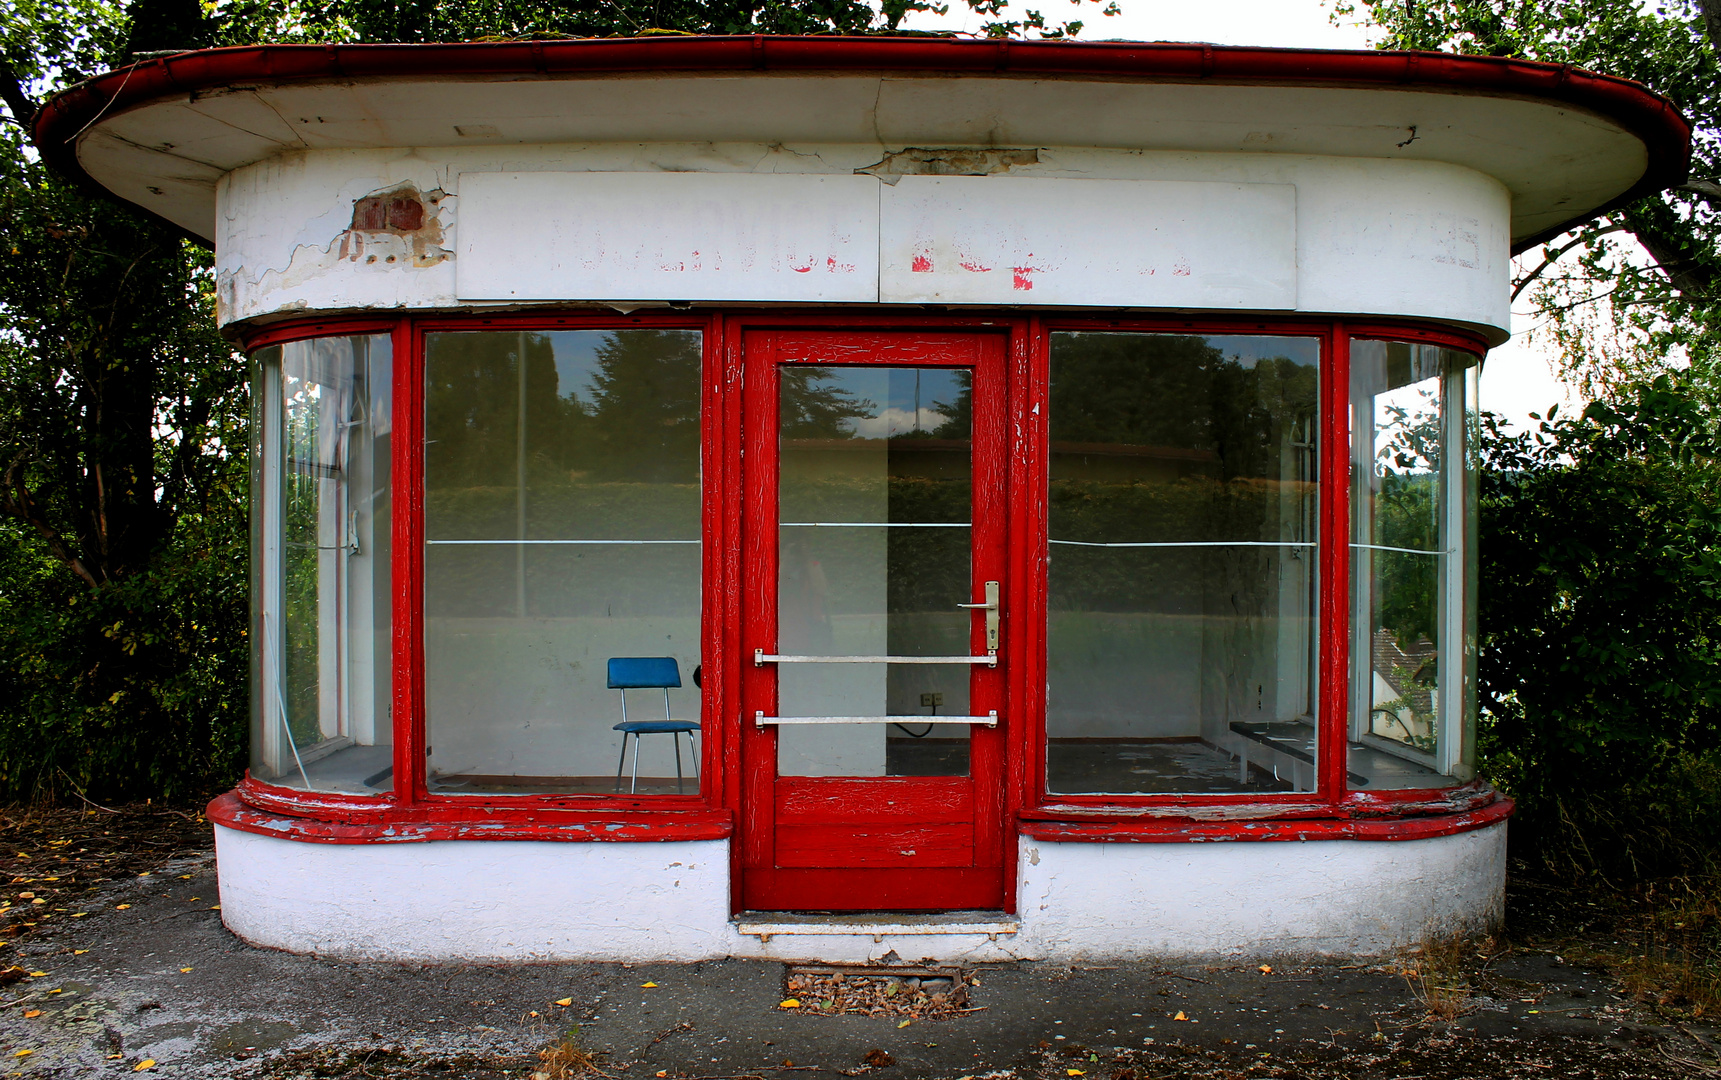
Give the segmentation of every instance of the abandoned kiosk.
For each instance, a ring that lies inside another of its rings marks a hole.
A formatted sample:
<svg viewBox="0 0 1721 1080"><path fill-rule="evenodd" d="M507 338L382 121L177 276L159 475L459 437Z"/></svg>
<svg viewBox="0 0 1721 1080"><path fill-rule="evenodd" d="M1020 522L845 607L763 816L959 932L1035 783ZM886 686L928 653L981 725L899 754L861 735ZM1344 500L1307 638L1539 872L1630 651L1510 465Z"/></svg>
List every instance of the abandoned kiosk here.
<svg viewBox="0 0 1721 1080"><path fill-rule="evenodd" d="M344 956L419 958L1009 958L1284 950L1370 951L1499 917L1509 802L1476 779L1476 376L1485 350L1507 338L1509 257L1597 211L1681 179L1690 132L1668 103L1634 84L1566 68L1485 58L1112 43L749 37L226 49L154 59L56 98L36 123L43 152L215 247L220 320L252 362L253 707L250 775L213 805L225 923L253 943Z"/></svg>

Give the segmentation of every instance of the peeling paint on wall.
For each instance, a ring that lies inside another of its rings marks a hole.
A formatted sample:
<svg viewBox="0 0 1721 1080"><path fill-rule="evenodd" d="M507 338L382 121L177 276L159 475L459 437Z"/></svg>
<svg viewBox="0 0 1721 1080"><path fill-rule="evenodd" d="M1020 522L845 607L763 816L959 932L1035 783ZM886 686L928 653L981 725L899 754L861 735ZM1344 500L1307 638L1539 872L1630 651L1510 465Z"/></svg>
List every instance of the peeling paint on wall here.
<svg viewBox="0 0 1721 1080"><path fill-rule="evenodd" d="M969 148L911 148L886 154L878 163L854 170L858 174L876 175L888 183L896 182L892 178L907 175L955 176L981 176L1009 173L1012 168L1040 163L1040 150L1036 148L1019 149Z"/></svg>
<svg viewBox="0 0 1721 1080"><path fill-rule="evenodd" d="M353 262L393 264L405 258L416 268L433 266L453 257L453 252L443 247L443 227L434 209L447 195L440 188L421 193L414 184L407 182L385 190L370 193L354 201L352 223L338 238L338 258Z"/></svg>
<svg viewBox="0 0 1721 1080"><path fill-rule="evenodd" d="M409 181L370 191L352 200L350 223L325 244L302 243L293 248L287 264L260 267L241 265L217 275L217 318L222 322L250 315L265 297L302 292L313 282L338 282L351 273L387 273L399 270L425 270L454 260L455 252L445 245L451 205L455 200L440 187L423 190ZM273 310L294 310L308 307L302 300L275 301ZM402 291L402 285L382 289L385 294ZM375 300L360 306L378 306Z"/></svg>

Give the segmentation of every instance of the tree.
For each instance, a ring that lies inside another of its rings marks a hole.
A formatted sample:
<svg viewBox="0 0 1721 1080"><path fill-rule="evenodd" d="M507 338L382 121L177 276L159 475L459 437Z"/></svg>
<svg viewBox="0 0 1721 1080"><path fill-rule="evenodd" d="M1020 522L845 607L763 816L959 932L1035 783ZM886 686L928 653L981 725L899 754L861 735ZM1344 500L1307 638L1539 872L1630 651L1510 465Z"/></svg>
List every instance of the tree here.
<svg viewBox="0 0 1721 1080"><path fill-rule="evenodd" d="M196 0L7 0L0 17L0 372L0 797L50 792L66 782L110 795L189 794L230 783L242 763L246 701L245 365L214 327L210 254L162 224L89 192L44 166L25 136L40 98L100 71L161 51L273 41L429 41L679 33L865 33L894 31L909 13L946 10L929 0L885 0L877 11L859 0L616 0L574 5L538 0L235 0L210 7ZM1081 23L1051 24L1035 9L1014 18L1002 0L964 0L986 17L986 34L1074 35Z"/></svg>
<svg viewBox="0 0 1721 1080"><path fill-rule="evenodd" d="M1361 0L1394 49L1436 49L1573 64L1639 81L1670 98L1695 124L1692 177L1684 186L1607 212L1524 258L1513 296L1529 295L1566 367L1595 400L1578 418L1549 416L1535 432L1507 435L1491 417L1484 431L1481 506L1481 688L1484 771L1520 798L1513 845L1563 868L1640 875L1713 867L1721 858L1715 839L1721 818L1721 538L1721 312L1721 93L1721 0L1667 0L1653 11L1634 0Z"/></svg>
<svg viewBox="0 0 1721 1080"><path fill-rule="evenodd" d="M1695 125L1691 179L1682 187L1609 212L1528 255L1514 286L1514 299L1527 293L1568 370L1590 397L1688 362L1693 376L1710 385L1721 379L1721 124L1721 0L1664 0L1653 11L1635 0L1359 0L1369 17L1387 31L1382 48L1447 51L1565 63L1635 80L1668 97ZM1343 4L1338 13L1352 14L1357 4Z"/></svg>

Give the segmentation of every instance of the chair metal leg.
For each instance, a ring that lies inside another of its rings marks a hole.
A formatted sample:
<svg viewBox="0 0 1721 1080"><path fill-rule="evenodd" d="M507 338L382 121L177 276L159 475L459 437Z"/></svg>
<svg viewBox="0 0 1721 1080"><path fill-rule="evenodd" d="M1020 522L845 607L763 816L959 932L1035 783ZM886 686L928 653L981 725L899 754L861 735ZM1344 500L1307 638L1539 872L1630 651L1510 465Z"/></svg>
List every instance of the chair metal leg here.
<svg viewBox="0 0 1721 1080"><path fill-rule="evenodd" d="M671 732L674 745L674 749L676 762L677 780L677 794L683 793L683 781L681 759L681 755L679 747L679 740L680 732Z"/></svg>
<svg viewBox="0 0 1721 1080"><path fill-rule="evenodd" d="M615 792L620 794L622 787L623 774L626 761L628 732L623 732L623 737L621 741L621 755L618 761L618 768L615 785Z"/></svg>
<svg viewBox="0 0 1721 1080"><path fill-rule="evenodd" d="M640 744L640 733L633 733L634 743L632 782L630 789L630 794L637 793L637 785Z"/></svg>

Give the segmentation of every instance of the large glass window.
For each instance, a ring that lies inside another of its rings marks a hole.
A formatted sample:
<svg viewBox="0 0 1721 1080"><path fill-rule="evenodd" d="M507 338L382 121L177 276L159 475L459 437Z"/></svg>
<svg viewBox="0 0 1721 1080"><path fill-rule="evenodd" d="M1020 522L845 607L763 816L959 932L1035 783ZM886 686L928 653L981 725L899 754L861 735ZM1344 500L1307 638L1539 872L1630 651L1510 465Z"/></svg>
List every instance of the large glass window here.
<svg viewBox="0 0 1721 1080"><path fill-rule="evenodd" d="M1416 343L1357 340L1351 344L1353 519L1352 567L1353 629L1349 764L1352 786L1369 789L1433 787L1474 777L1476 626L1476 357L1467 353Z"/></svg>
<svg viewBox="0 0 1721 1080"><path fill-rule="evenodd" d="M372 793L392 788L390 698L390 515L391 344L388 335L319 338L260 350L252 360L253 658L251 775L260 780L309 790Z"/></svg>
<svg viewBox="0 0 1721 1080"><path fill-rule="evenodd" d="M700 702L694 681L700 658L700 333L678 329L434 333L426 340L424 628L427 778L430 791L455 794L693 792Z"/></svg>
<svg viewBox="0 0 1721 1080"><path fill-rule="evenodd" d="M1051 335L1047 780L1051 793L1207 793L1308 791L1314 788L1316 743L1315 641L1318 343L1314 338L1070 332Z"/></svg>

